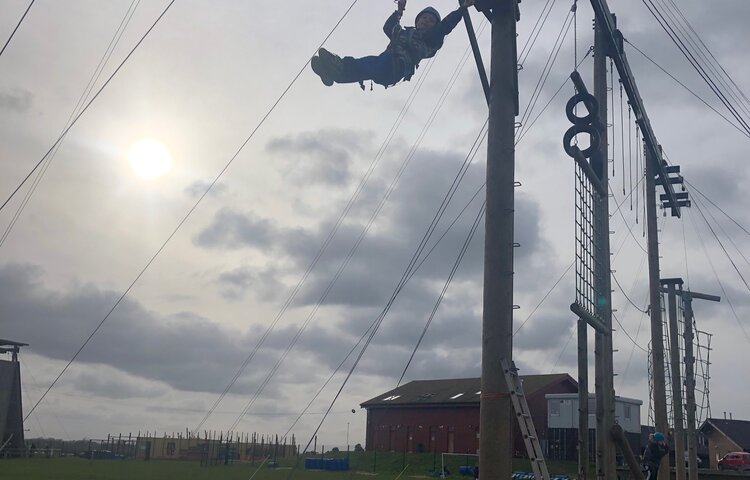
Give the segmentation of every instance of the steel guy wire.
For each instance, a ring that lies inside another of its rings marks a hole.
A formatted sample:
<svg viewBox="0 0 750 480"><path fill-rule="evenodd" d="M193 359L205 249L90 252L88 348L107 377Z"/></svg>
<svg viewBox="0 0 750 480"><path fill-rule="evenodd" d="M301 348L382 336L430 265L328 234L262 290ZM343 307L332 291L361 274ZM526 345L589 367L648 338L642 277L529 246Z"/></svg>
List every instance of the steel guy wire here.
<svg viewBox="0 0 750 480"><path fill-rule="evenodd" d="M750 336L739 318L731 300L720 279L717 271L709 254L703 238L692 215L690 215L691 223L696 234L697 234L705 256L713 272L721 291L729 306L735 320L746 339L750 342Z"/></svg>
<svg viewBox="0 0 750 480"><path fill-rule="evenodd" d="M446 281L433 308L412 352L397 383L397 387L400 385L415 355L431 324L458 269L464 256L468 249L480 223L484 217L486 210L486 200L482 205L476 217L468 235L457 257Z"/></svg>
<svg viewBox="0 0 750 480"><path fill-rule="evenodd" d="M747 229L715 203L705 194L696 186L689 181L685 180L685 182L690 188L698 193L707 201L716 208L732 222L742 230L748 235L750 235L750 233Z"/></svg>
<svg viewBox="0 0 750 480"><path fill-rule="evenodd" d="M176 0L171 0L170 2L149 28L110 76L80 111L68 126L43 156L7 198L0 207L0 211L5 207L20 189L43 163L67 134L99 96L136 50L151 32L157 24L164 16Z"/></svg>
<svg viewBox="0 0 750 480"><path fill-rule="evenodd" d="M123 18L117 28L104 53L66 122L60 134L64 140L65 134L65 130L90 94L96 82L101 75L105 66L122 36L134 13L140 3L140 0L132 0ZM24 210L51 164L62 143L62 140L47 157L42 168L37 174L31 186L25 195L0 239L0 247L2 247Z"/></svg>
<svg viewBox="0 0 750 480"><path fill-rule="evenodd" d="M750 286L737 266L733 259L732 259L723 243L706 217L700 205L700 203L696 197L694 201L699 213L716 241L719 245L722 251L731 264L734 269L738 275L750 294Z"/></svg>
<svg viewBox="0 0 750 480"><path fill-rule="evenodd" d="M645 53L628 39L624 39L624 42L631 46L638 53L664 73L694 97L715 113L721 117L724 121L737 130L746 137L750 138L750 133L744 130L728 118L691 89L684 83Z"/></svg>
<svg viewBox="0 0 750 480"><path fill-rule="evenodd" d="M652 0L641 0L649 11L672 41L691 64L696 71L725 106L741 125L746 132L750 135L750 126L745 119L732 104L732 103L719 88L685 45L683 41L679 38L673 28L654 4Z"/></svg>
<svg viewBox="0 0 750 480"><path fill-rule="evenodd" d="M692 28L686 18L673 2L662 2L672 22L677 25L678 30L691 46L693 50L707 67L715 78L717 78L721 85L729 95L733 101L737 102L745 115L750 114L747 105L741 96L738 96L734 90L722 74L704 52L695 40L694 37L700 38L696 31ZM686 23L690 28L686 28L682 23ZM700 43L705 46L701 39ZM679 13L674 13L676 9ZM674 8L670 9L671 4ZM726 73L724 69L720 69ZM713 56L711 57L716 60Z"/></svg>
<svg viewBox="0 0 750 480"><path fill-rule="evenodd" d="M524 129L525 123L530 117L533 110L536 104L548 77L562 47L564 39L572 24L572 12L569 11L558 34L552 49L548 57L528 103L525 108L522 116L520 122L522 126L519 132L517 132L517 136L521 136Z"/></svg>
<svg viewBox="0 0 750 480"><path fill-rule="evenodd" d="M363 241L381 210L395 188L400 178L413 157L449 94L456 82L462 67L468 59L468 49L462 61L459 63L436 105L409 153L405 158L399 170L381 201L353 246L318 301L277 363L248 403L246 409L252 405L273 376L296 342L314 317L317 311L323 303ZM233 428L241 421L242 415L236 421ZM466 171L461 174L462 179ZM450 195L451 199L455 190ZM459 184L455 184L456 189Z"/></svg>
<svg viewBox="0 0 750 480"><path fill-rule="evenodd" d="M26 415L25 419L34 411L94 336L155 260L216 184L230 166L264 123L304 71L310 62L309 58L303 66L284 90L236 152L220 171L199 198L178 223L171 233L145 265L102 319L36 403ZM71 128L98 96L137 48L174 3L176 0L172 0L148 30L113 73L76 117L64 134ZM323 41L321 45L331 36L359 0L354 0ZM44 159L28 174L27 179ZM50 150L60 141L62 137L60 137ZM2 205L4 206L13 195ZM16 192L23 183L16 189Z"/></svg>
<svg viewBox="0 0 750 480"><path fill-rule="evenodd" d="M29 11L34 4L35 0L31 0L31 1L8 38L0 51L0 57L4 53L11 40L24 20Z"/></svg>
<svg viewBox="0 0 750 480"><path fill-rule="evenodd" d="M746 264L750 265L750 262L747 257L743 254L741 250L718 221L711 211L704 206L705 210L724 236L732 245L740 256L742 257ZM700 199L694 196L693 199L696 203L702 203Z"/></svg>

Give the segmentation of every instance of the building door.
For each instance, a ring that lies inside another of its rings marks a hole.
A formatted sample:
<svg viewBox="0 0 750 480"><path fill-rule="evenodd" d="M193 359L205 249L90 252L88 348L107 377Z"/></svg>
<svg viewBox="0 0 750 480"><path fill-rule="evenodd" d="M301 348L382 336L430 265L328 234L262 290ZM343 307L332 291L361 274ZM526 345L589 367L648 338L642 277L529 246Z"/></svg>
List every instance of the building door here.
<svg viewBox="0 0 750 480"><path fill-rule="evenodd" d="M388 450L391 451L395 451L396 445L396 427L391 426L390 428L389 441L389 445Z"/></svg>
<svg viewBox="0 0 750 480"><path fill-rule="evenodd" d="M432 452L436 451L435 446L436 448L435 435L435 427L430 425L429 429L428 450L428 451Z"/></svg>
<svg viewBox="0 0 750 480"><path fill-rule="evenodd" d="M407 426L406 433L407 437L407 441L406 446L407 452L411 453L414 451L413 446L413 433L412 428L411 426Z"/></svg>
<svg viewBox="0 0 750 480"><path fill-rule="evenodd" d="M455 439L455 428L453 427L448 427L447 438L447 453L455 453L454 451Z"/></svg>

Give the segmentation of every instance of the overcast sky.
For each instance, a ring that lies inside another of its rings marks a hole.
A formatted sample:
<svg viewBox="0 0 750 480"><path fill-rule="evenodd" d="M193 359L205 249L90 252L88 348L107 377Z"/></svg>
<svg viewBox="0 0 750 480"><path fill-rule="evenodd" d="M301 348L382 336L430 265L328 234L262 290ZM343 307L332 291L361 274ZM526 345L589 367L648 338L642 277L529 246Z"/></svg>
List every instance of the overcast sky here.
<svg viewBox="0 0 750 480"><path fill-rule="evenodd" d="M0 213L2 231L13 224L0 246L0 337L30 343L21 354L25 411L29 410L229 161L234 161L28 420L29 436L106 438L107 433L183 431L196 426L273 323L274 327L203 429L227 430L251 402L236 431L283 434L382 310L487 117L482 90L471 60L461 67L468 43L463 25L458 26L436 58L423 63L412 80L389 89L339 85L327 89L307 67L249 142L244 143L350 4L341 0L249 2L179 0L168 11L65 137L17 219L13 220L33 183L29 181ZM593 42L590 3L580 1L576 28L570 28L531 116L533 120L563 83L565 87L518 144L516 160L516 211L515 324L528 320L516 337L514 355L522 373L576 372L572 269L537 307L574 259L573 165L560 146L568 123L562 108L574 89L565 79ZM93 89L96 93L169 3L119 1L36 1L0 59L0 190L3 202L57 140L128 11L133 14ZM735 265L730 263L695 205L680 219L660 216L662 277L683 277L692 290L723 296L720 304L695 301L698 328L713 334L711 357L711 404L714 415L750 419L750 387L736 380L737 367L750 362L750 291L738 275L750 279L749 235L703 199L700 205ZM319 444L345 446L348 424L351 444L364 442L365 416L358 404L395 387L482 203L486 145L482 145L433 237L435 241L458 215L458 220L399 296L320 432ZM626 44L626 50L655 131L671 162L681 165L684 177L745 228L749 225L747 152L749 140ZM406 375L405 380L478 376L480 367L483 226L477 233ZM622 190L638 184L635 129L629 128L627 106L621 116L619 89L615 76L614 174L611 185L612 264L618 282L640 310L647 304L647 283L642 192L626 200ZM744 1L704 2L679 2L687 19L743 91L750 89L750 54L746 47L750 4ZM640 2L611 1L624 36L727 117L727 112ZM648 406L648 321L613 283L616 314L624 328L614 333L617 394L642 399ZM390 2L359 1L325 44L341 55L377 54L387 45L380 27L393 8ZM558 1L519 74L521 110L525 109L572 2ZM172 169L156 180L145 180L128 163L128 148L144 136L162 142L172 154ZM345 377L339 372L292 431L305 443ZM0 2L0 39L7 39L29 3L25 0ZM519 28L519 51L528 37L544 3L524 0ZM305 274L372 165L371 174L314 269ZM485 58L489 59L489 31L481 15L472 12ZM388 133L420 81L424 80L390 142ZM409 0L405 22L429 3ZM579 68L591 89L591 57ZM446 15L455 3L441 0L433 4ZM443 104L439 100L458 67L458 75ZM435 105L442 105L424 134Z"/></svg>

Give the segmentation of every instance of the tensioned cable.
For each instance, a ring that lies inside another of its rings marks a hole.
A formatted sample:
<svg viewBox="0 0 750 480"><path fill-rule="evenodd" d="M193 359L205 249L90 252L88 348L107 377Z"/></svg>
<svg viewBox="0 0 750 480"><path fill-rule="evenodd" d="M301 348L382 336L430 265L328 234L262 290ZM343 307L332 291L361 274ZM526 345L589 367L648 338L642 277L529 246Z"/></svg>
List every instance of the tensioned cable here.
<svg viewBox="0 0 750 480"><path fill-rule="evenodd" d="M737 102L745 115L749 115L750 111L745 101L739 96L735 92L725 78L707 56L695 40L694 37L700 38L696 31L691 27L682 13L673 2L662 2L665 11L685 40L689 43L693 50L698 56L729 95L733 101ZM689 31L682 23L687 23L690 28ZM700 43L705 46L701 39ZM678 15L674 12L678 10ZM670 8L671 5L676 8ZM712 56L715 61L716 59Z"/></svg>
<svg viewBox="0 0 750 480"><path fill-rule="evenodd" d="M176 0L171 0L170 2L140 39L110 76L77 115L44 155L31 170L13 191L0 207L0 212L41 165L63 139L71 129L99 96L136 50L151 32L157 24L164 16Z"/></svg>
<svg viewBox="0 0 750 480"><path fill-rule="evenodd" d="M748 291L750 293L750 286L737 266L733 259L732 259L723 243L706 217L703 211L697 198L694 199L695 204L701 216L726 257L729 261Z"/></svg>
<svg viewBox="0 0 750 480"><path fill-rule="evenodd" d="M378 316L373 322L373 327L368 336L363 346L341 385L327 409L330 411L343 390L346 384L356 368L387 314L404 286L404 282L408 277L421 253L423 251L426 240L434 229L436 222L442 214L446 206L446 201L450 197L447 193L433 218L433 222L429 227L403 274L389 300L386 305ZM484 133L480 132L475 141L476 150L468 154L464 164L470 164L473 159L487 132L485 130ZM327 415L321 419L304 450L306 452L315 436L323 425ZM464 177L462 173L454 179L454 185Z"/></svg>
<svg viewBox="0 0 750 480"><path fill-rule="evenodd" d="M638 311L643 313L647 313L647 309L637 306L633 301L627 294L615 275L613 271L612 273L612 277L623 295L634 308Z"/></svg>
<svg viewBox="0 0 750 480"><path fill-rule="evenodd" d="M738 316L730 297L728 295L718 275L718 273L709 254L703 238L692 215L690 215L691 223L696 234L697 234L705 256L713 272L724 298L729 306L735 320L747 340L750 341L750 336L743 325Z"/></svg>
<svg viewBox="0 0 750 480"><path fill-rule="evenodd" d="M0 57L3 54L10 42L31 8L36 0L31 0L31 1L24 12L20 19L8 38L0 51Z"/></svg>
<svg viewBox="0 0 750 480"><path fill-rule="evenodd" d="M743 254L741 249L737 245L732 238L718 221L712 212L706 207L705 210L724 236L730 242L737 252L748 265L750 265L750 260ZM700 203L699 197L693 197L693 200Z"/></svg>
<svg viewBox="0 0 750 480"><path fill-rule="evenodd" d="M652 0L641 0L649 11L672 41L710 88L745 130L750 134L750 126L745 119L732 104L732 103L720 89L710 76L695 58L695 57L689 50L683 41L682 41L664 16L655 5Z"/></svg>
<svg viewBox="0 0 750 480"><path fill-rule="evenodd" d="M743 99L750 104L750 100L747 96L737 84L732 77L714 55L707 45L703 41L701 37L694 29L691 24L674 1L670 0L670 2L688 27L695 35L695 36L706 51L718 66Z"/></svg>
<svg viewBox="0 0 750 480"><path fill-rule="evenodd" d="M156 252L145 265L88 337L41 397L27 414L25 418L33 412L66 371L119 305L146 271L204 199L264 123L304 71L305 71L310 60L308 59L303 66L290 82L236 152L216 176L203 193L188 211ZM76 120L83 114L124 63L157 23L164 15L175 0L171 0L167 7L125 59L81 112L77 115ZM354 0L323 41L321 45L331 36L359 0ZM75 121L68 127L69 131Z"/></svg>
<svg viewBox="0 0 750 480"><path fill-rule="evenodd" d="M555 4L556 0L547 0L536 21L528 38L527 39L518 56L518 68L521 69L540 34Z"/></svg>
<svg viewBox="0 0 750 480"><path fill-rule="evenodd" d="M685 180L685 182L690 188L698 193L707 201L716 208L732 222L747 234L750 235L750 231L747 229L715 203L705 194L689 181Z"/></svg>
<svg viewBox="0 0 750 480"><path fill-rule="evenodd" d="M211 415L214 409L220 404L253 359L272 331L291 305L309 276L317 265L318 262L327 249L361 194L374 171L387 150L399 127L404 119L434 63L430 62L427 69L416 83L376 154L349 200L311 262L296 285L288 295L281 308L254 347L223 391L208 410L194 430L198 431Z"/></svg>
<svg viewBox="0 0 750 480"><path fill-rule="evenodd" d="M561 49L563 44L564 38L567 34L572 24L572 11L568 11L554 44L548 56L545 64L527 105L526 106L520 121L521 127L516 136L521 136L524 129L525 123L531 115L549 75Z"/></svg>
<svg viewBox="0 0 750 480"><path fill-rule="evenodd" d="M750 138L750 133L742 129L691 89L661 65L654 60L629 40L624 38L624 42L631 46L632 48L669 77L694 97L722 118L726 122L745 136Z"/></svg>
<svg viewBox="0 0 750 480"><path fill-rule="evenodd" d="M566 78L560 86L548 101L542 109L528 126L518 137L515 144L517 146L551 104L552 102L563 89L569 80ZM583 58L578 62L577 67L579 67L593 52L593 46L589 48L589 49Z"/></svg>
<svg viewBox="0 0 750 480"><path fill-rule="evenodd" d="M457 271L481 222L484 217L486 210L486 202L485 200L476 216L469 233L463 244L439 295L425 325L407 362L397 383L397 387L400 385L414 357L432 322Z"/></svg>
<svg viewBox="0 0 750 480"><path fill-rule="evenodd" d="M481 185L459 213L455 217L451 223L446 228L442 235L436 240L431 248L422 258L410 274L406 281L411 279L424 263L430 256L456 223L463 215L468 208L474 201L479 194L484 190L486 183ZM312 404L319 396L332 379L339 371L359 345L366 337L374 325L371 324L336 368L310 401L287 431L284 436L288 435Z"/></svg>
<svg viewBox="0 0 750 480"><path fill-rule="evenodd" d="M379 214L409 163L414 153L423 136L420 136L389 186L387 191L371 216L368 222L353 245L334 276L325 289L317 303L295 335L285 351L269 373L246 405L246 410L252 406L277 370L316 313L318 309L323 303L355 253ZM467 156L453 181L428 229L418 247L415 255L407 268L408 272L413 270L415 263L423 251L458 188L472 161L476 152L481 144L481 140L486 132L483 126L470 152ZM239 415L230 429L234 429L243 418ZM400 283L401 289L409 279L403 275ZM400 287L398 291L392 298L393 302L400 292ZM375 335L376 327L370 335ZM363 349L367 349L368 342Z"/></svg>
<svg viewBox="0 0 750 480"><path fill-rule="evenodd" d="M96 82L102 74L104 68L109 60L140 3L140 0L132 0L123 18L117 28L104 53L66 122L61 135L64 137L65 128L69 125L83 103L90 94ZM0 248L4 244L51 164L62 143L60 142L46 159L43 167L37 174L31 186L25 195L0 239Z"/></svg>
<svg viewBox="0 0 750 480"><path fill-rule="evenodd" d="M361 233L340 265L336 273L293 338L285 351L265 378L245 407L248 410L255 402L282 363L301 335L315 316L317 312L333 288L369 231L374 222L396 186L400 178L413 157L445 101L449 93L456 82L460 72L468 59L468 48L462 60L460 61L446 87L419 135L392 182ZM235 426L242 420L241 414L235 422ZM240 370L237 376L242 372Z"/></svg>
<svg viewBox="0 0 750 480"><path fill-rule="evenodd" d="M669 20L673 20L672 17L668 20L663 12L659 10L652 0L648 0L658 15L664 22L662 26L666 25L672 35L669 36L698 72L710 85L714 91L724 102L727 107L743 125L747 128L748 125L745 118L735 108L730 99L727 98L723 90L716 83L713 77L704 67L701 63L695 56L689 46L685 45L685 42L675 30ZM748 108L740 101L746 112ZM733 98L737 98L731 93L730 94Z"/></svg>

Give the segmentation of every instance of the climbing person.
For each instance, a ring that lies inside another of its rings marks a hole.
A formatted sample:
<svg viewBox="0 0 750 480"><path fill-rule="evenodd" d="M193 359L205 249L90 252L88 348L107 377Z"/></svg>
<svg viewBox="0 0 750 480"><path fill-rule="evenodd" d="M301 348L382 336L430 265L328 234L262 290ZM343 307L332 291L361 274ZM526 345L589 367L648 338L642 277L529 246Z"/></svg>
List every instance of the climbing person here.
<svg viewBox="0 0 750 480"><path fill-rule="evenodd" d="M433 57L443 45L444 39L455 27L461 19L464 11L474 4L475 0L464 0L460 7L442 19L438 11L431 7L425 8L415 17L415 27L401 27L400 22L408 0L397 0L397 10L386 20L383 30L390 40L386 50L379 55L356 58L347 56L342 58L323 48L311 59L311 67L327 87L336 83L359 83L364 90L364 81L370 80L387 88L403 80L409 81L422 59Z"/></svg>
<svg viewBox="0 0 750 480"><path fill-rule="evenodd" d="M645 480L656 480L660 464L663 457L669 453L669 447L666 441L664 434L660 432L656 432L648 436L650 437L647 445L644 450L643 457L643 465L646 473Z"/></svg>

